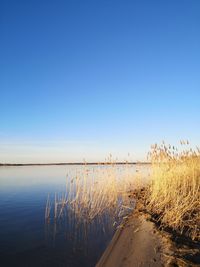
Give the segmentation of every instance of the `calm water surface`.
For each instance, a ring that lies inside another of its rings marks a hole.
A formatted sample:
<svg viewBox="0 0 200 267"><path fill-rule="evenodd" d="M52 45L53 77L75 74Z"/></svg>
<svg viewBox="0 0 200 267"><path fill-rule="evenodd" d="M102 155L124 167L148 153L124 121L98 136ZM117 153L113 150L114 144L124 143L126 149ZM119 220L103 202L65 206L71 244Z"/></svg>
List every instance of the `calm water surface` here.
<svg viewBox="0 0 200 267"><path fill-rule="evenodd" d="M0 266L6 267L15 266L25 267L32 266L55 266L71 266L75 267L84 266L94 266L113 236L115 229L109 223L109 218L104 218L100 221L95 221L89 226L81 222L77 225L76 220L73 216L73 212L68 212L66 218L56 223L54 222L45 223L45 212L46 202L48 194L53 195L57 192L64 192L66 188L66 174L75 170L79 166L35 166L33 167L27 166L25 167L1 167L0 170Z"/></svg>

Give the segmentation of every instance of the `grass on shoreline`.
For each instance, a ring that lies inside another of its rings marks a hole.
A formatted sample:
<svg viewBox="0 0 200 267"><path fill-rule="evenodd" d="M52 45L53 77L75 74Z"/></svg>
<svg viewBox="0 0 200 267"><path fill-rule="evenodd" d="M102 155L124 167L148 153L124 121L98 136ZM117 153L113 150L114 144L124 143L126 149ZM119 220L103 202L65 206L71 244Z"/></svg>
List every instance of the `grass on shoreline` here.
<svg viewBox="0 0 200 267"><path fill-rule="evenodd" d="M174 147L164 143L159 146L153 145L149 154L151 163L150 168L150 177L146 179L145 174L140 173L136 168L135 172L130 165L118 166L110 158L110 164L106 167L98 166L92 169L86 164L73 176L69 175L70 179L67 179L66 190L62 196L55 195L55 199L54 208L52 208L48 197L45 218L49 219L52 212L55 219L61 217L64 213L65 208L69 207L76 214L77 218L82 218L85 220L92 220L97 217L99 217L106 212L110 212L117 217L121 214L123 214L122 210L129 208L129 198L130 192L136 191L145 186L145 209L151 214L156 217L159 223L165 227L169 227L178 233L183 234L193 240L200 240L200 149L193 150L187 148L180 152Z"/></svg>
<svg viewBox="0 0 200 267"><path fill-rule="evenodd" d="M92 167L86 164L77 169L75 173L67 175L66 188L66 192L56 193L54 199L48 196L46 205L45 218L47 221L52 217L57 220L65 215L67 209L73 210L76 217L79 220L91 221L106 214L110 214L113 218L113 222L131 210L133 210L133 200L129 198L131 188L137 188L138 178L139 174L137 174L134 167L128 164L124 164L123 166L119 165L111 159L109 165L105 166L99 165Z"/></svg>
<svg viewBox="0 0 200 267"><path fill-rule="evenodd" d="M152 165L152 168L150 184L147 191L147 208L151 214L157 215L158 221L162 224L171 228L181 234L183 234L189 237L193 240L200 240L200 149L193 150L187 148L180 152L173 146L163 144L159 146L157 145L152 146L151 152L149 153ZM188 145L188 142L182 142L183 145Z"/></svg>

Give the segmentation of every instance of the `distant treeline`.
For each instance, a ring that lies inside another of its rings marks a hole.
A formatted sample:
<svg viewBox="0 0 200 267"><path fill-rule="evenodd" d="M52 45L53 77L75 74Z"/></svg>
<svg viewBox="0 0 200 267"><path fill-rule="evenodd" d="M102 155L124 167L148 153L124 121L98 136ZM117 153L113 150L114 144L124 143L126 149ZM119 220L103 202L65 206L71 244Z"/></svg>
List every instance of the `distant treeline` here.
<svg viewBox="0 0 200 267"><path fill-rule="evenodd" d="M128 165L145 164L151 164L148 162L78 162L74 163L34 163L16 164L4 163L6 164L0 163L0 166L45 166L62 165L113 165L111 164L123 165L128 164Z"/></svg>

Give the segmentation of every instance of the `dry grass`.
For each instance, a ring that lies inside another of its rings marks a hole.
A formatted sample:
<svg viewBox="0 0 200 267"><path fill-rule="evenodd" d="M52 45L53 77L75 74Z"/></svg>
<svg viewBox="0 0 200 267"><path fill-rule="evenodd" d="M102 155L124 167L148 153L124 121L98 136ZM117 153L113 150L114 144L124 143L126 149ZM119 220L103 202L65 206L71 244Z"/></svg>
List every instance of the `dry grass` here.
<svg viewBox="0 0 200 267"><path fill-rule="evenodd" d="M77 218L92 221L98 216L99 217L107 213L115 219L122 217L129 211L133 209L134 204L132 199L130 199L130 189L135 189L139 187L141 182L141 174L132 166L127 164L120 166L112 162L112 164L106 166L98 165L100 166L91 167L86 164L82 167L78 169L74 175L70 174L68 175L66 185L66 192L55 195L54 201L52 210L48 199L47 203L45 219L50 219L50 208L55 219L58 219L66 213L66 209L72 210Z"/></svg>
<svg viewBox="0 0 200 267"><path fill-rule="evenodd" d="M80 174L71 180L69 187L68 202L70 206L75 212L79 216L84 217L91 220L107 211L111 212L118 216L122 209L126 208L126 206L130 207L129 206L130 201L128 197L128 189L133 186L132 177L128 171L124 173L121 172L122 177L118 177L120 172L117 166L115 164L105 167L100 166L92 170L87 167L87 165L83 168Z"/></svg>
<svg viewBox="0 0 200 267"><path fill-rule="evenodd" d="M200 240L200 149L193 150L186 147L179 152L175 147L163 143L161 146L153 145L149 155L152 163L150 181L145 191L147 194L147 208L151 213L156 215L160 223L188 236L195 240ZM114 222L120 217L122 217L133 208L133 203L131 203L129 198L130 192L138 189L144 186L144 178L145 174L141 172L137 172L138 167L134 167L129 165L118 166L113 160L111 165L105 166L90 167L86 164L81 168L77 169L74 175L69 174L66 183L66 192L55 195L54 204L50 205L50 198L48 198L46 208L45 217L48 221L52 214L55 220L67 214L67 210L71 210L77 219L91 221L106 214L113 217ZM188 142L182 142L182 144L188 145Z"/></svg>
<svg viewBox="0 0 200 267"><path fill-rule="evenodd" d="M198 148L194 150L186 148L180 152L174 147L168 146L164 142L161 146L155 145L151 147L150 157L152 164L151 183L149 187L148 198L149 203L147 208L154 214L158 215L158 220L163 224L171 227L178 232L183 233L195 240L200 240L200 151ZM188 145L188 141L180 143L183 145Z"/></svg>

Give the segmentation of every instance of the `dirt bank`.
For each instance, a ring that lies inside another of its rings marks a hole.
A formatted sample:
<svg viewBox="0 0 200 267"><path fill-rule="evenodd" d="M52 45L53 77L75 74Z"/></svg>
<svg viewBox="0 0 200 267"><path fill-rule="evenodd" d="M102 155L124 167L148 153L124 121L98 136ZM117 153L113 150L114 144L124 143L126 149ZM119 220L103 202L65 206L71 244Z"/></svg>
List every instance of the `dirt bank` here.
<svg viewBox="0 0 200 267"><path fill-rule="evenodd" d="M145 202L145 193L143 188L141 191L137 191L131 194L131 198L138 199L134 213L130 215L116 232L112 240L97 264L96 267L159 267L163 266L170 267L200 267L200 243L174 231L171 228L160 225L154 216L154 214L150 214L146 209Z"/></svg>
<svg viewBox="0 0 200 267"><path fill-rule="evenodd" d="M166 240L156 229L153 223L146 220L145 216L140 214L141 215L135 213L128 218L121 228L118 229L109 245L99 261L95 267L132 267L136 266L140 267L144 266L157 267L165 266L171 253L170 248Z"/></svg>

